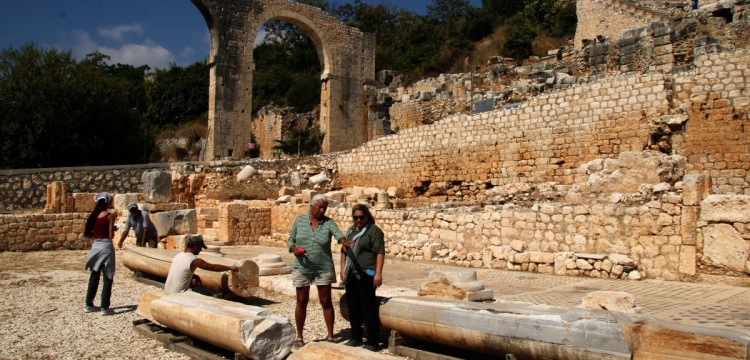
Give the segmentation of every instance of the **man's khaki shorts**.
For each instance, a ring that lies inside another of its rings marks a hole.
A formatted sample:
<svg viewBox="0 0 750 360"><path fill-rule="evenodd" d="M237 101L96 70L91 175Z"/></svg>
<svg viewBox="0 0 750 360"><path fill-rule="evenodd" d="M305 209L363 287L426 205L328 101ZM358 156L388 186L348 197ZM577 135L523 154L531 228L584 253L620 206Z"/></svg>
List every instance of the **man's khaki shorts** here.
<svg viewBox="0 0 750 360"><path fill-rule="evenodd" d="M295 269L292 273L293 285L297 288L304 287L308 287L312 285L323 286L330 285L336 281L334 272L316 273L302 273Z"/></svg>

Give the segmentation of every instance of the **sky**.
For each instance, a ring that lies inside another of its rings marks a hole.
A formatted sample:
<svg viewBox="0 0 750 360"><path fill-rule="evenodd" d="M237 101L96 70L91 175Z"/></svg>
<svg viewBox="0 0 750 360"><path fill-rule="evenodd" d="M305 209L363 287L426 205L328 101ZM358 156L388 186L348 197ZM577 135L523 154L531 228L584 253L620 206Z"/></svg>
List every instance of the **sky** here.
<svg viewBox="0 0 750 360"><path fill-rule="evenodd" d="M208 55L210 47L208 28L201 14L190 0L27 0L23 1L4 1L0 10L0 49L19 48L25 44L33 42L39 47L47 49L52 48L63 51L70 51L79 60L95 50L111 57L109 63L121 63L136 66L146 64L153 68L167 68L173 63L182 66L205 60ZM426 14L426 4L431 4L434 0L409 0L403 1L361 0L365 3L374 5L383 2L420 14ZM353 1L347 0L328 0L333 7ZM472 5L481 6L481 0L471 0Z"/></svg>

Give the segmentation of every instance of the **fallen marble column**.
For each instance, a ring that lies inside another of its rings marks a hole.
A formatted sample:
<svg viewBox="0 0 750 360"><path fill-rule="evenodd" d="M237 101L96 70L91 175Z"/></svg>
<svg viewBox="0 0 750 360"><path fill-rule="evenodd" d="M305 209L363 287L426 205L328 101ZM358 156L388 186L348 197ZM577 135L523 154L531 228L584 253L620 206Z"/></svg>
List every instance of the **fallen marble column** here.
<svg viewBox="0 0 750 360"><path fill-rule="evenodd" d="M241 297L250 297L257 291L259 284L259 267L251 260L239 260L209 255L199 255L199 257L210 263L230 266L235 265L239 266L239 271L233 272L213 272L200 269L196 269L195 274L200 280L202 287L216 290L226 293L232 293ZM173 258L180 251L126 246L121 253L123 264L129 269L160 277L166 279Z"/></svg>
<svg viewBox="0 0 750 360"><path fill-rule="evenodd" d="M680 327L662 323L656 318L604 311L575 308L562 308L530 304L484 303L413 297L395 297L391 298L380 298L379 316L383 329L394 330L404 336L488 354L512 354L520 359L654 359L658 358L703 359L744 359L750 348L750 336L742 333L693 327ZM345 295L340 302L340 310L343 317L349 319ZM674 339L676 349L670 348L670 339Z"/></svg>
<svg viewBox="0 0 750 360"><path fill-rule="evenodd" d="M139 303L137 313L145 318L186 335L190 336L253 359L282 359L290 352L295 336L295 330L288 318L275 315L266 309L211 297L192 292L187 292L169 295L153 292L146 292Z"/></svg>

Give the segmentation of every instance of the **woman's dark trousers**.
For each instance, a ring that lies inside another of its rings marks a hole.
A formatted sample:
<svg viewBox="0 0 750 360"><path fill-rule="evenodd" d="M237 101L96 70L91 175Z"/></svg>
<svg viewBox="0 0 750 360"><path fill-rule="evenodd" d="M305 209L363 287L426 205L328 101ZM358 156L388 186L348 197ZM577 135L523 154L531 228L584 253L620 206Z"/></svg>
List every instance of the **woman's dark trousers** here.
<svg viewBox="0 0 750 360"><path fill-rule="evenodd" d="M95 271L91 270L88 286L86 298L86 306L94 306L93 302L96 295L99 284L100 278L101 276L103 279L103 283L101 297L101 309L108 309L110 305L111 294L112 288L113 280L108 278L102 271Z"/></svg>
<svg viewBox="0 0 750 360"><path fill-rule="evenodd" d="M378 303L375 296L375 289L373 283L373 277L366 275L362 275L360 280L354 275L350 275L346 285L347 304L349 315L349 322L351 327L352 339L361 341L363 336L362 326L363 320L367 327L367 344L379 347L380 325L378 311Z"/></svg>

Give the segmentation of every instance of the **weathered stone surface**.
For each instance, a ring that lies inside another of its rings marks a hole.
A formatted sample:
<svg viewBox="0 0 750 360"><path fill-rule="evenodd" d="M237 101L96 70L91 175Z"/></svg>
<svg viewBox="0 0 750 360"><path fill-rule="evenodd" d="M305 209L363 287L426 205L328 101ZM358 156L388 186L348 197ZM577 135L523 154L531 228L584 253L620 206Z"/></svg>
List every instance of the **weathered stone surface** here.
<svg viewBox="0 0 750 360"><path fill-rule="evenodd" d="M695 245L697 241L697 223L700 208L697 206L684 206L682 209L682 215L680 224L681 234L683 240L683 244L690 245Z"/></svg>
<svg viewBox="0 0 750 360"><path fill-rule="evenodd" d="M617 160L611 160L603 162L608 166L601 167L601 161L597 160L583 165L582 169L588 177L588 181L591 191L598 192L609 195L615 193L636 193L642 184L654 184L675 181L684 174L685 158L678 155L668 155L654 151L626 151L619 154Z"/></svg>
<svg viewBox="0 0 750 360"><path fill-rule="evenodd" d="M315 184L320 184L325 182L330 181L330 179L327 175L325 171L320 172L320 173L310 177L308 180L312 183Z"/></svg>
<svg viewBox="0 0 750 360"><path fill-rule="evenodd" d="M340 203L345 202L346 197L346 193L342 191L330 191L332 192L325 193L326 197L328 198L330 202L336 203Z"/></svg>
<svg viewBox="0 0 750 360"><path fill-rule="evenodd" d="M742 237L733 226L725 224L714 224L703 228L703 256L701 261L706 264L729 269L740 272L744 272L746 268L745 264L750 254L750 244L745 240Z"/></svg>
<svg viewBox="0 0 750 360"><path fill-rule="evenodd" d="M700 204L700 216L698 220L708 222L721 222L732 223L737 222L746 223L750 223L750 196L744 195L710 195L703 200Z"/></svg>
<svg viewBox="0 0 750 360"><path fill-rule="evenodd" d="M236 175L235 179L237 182L241 182L249 179L256 174L257 174L257 170L253 167L251 165L247 165Z"/></svg>
<svg viewBox="0 0 750 360"><path fill-rule="evenodd" d="M684 245L680 247L679 272L683 274L690 275L696 275L696 250L695 246Z"/></svg>
<svg viewBox="0 0 750 360"><path fill-rule="evenodd" d="M643 278L642 274L638 271L637 270L633 270L628 273L628 279L631 280L640 280Z"/></svg>
<svg viewBox="0 0 750 360"><path fill-rule="evenodd" d="M47 187L45 208L44 209L45 213L60 213L65 212L66 208L67 198L66 191L64 183L59 181L48 183Z"/></svg>
<svg viewBox="0 0 750 360"><path fill-rule="evenodd" d="M387 190L388 195L393 198L402 199L405 197L405 192L403 189L396 187L389 187Z"/></svg>
<svg viewBox="0 0 750 360"><path fill-rule="evenodd" d="M276 202L279 203L289 203L293 197L294 196L288 195L283 195L276 199Z"/></svg>
<svg viewBox="0 0 750 360"><path fill-rule="evenodd" d="M635 298L633 295L626 292L610 291L595 291L587 294L583 299L580 307L584 308L597 310L601 309L611 311L630 313L637 313L637 308L635 304Z"/></svg>
<svg viewBox="0 0 750 360"><path fill-rule="evenodd" d="M635 266L635 261L627 256L626 255L618 254L612 254L608 256L608 258L613 264L622 266L629 267Z"/></svg>
<svg viewBox="0 0 750 360"><path fill-rule="evenodd" d="M141 193L126 193L122 194L115 194L114 199L114 209L118 211L127 211L127 205L133 202L138 203L142 202L143 196Z"/></svg>
<svg viewBox="0 0 750 360"><path fill-rule="evenodd" d="M139 313L151 316L152 320L173 329L196 338L254 359L272 359L281 360L290 352L295 336L294 328L289 319L275 315L266 309L214 298L190 292L168 295L145 295L152 300L139 301Z"/></svg>
<svg viewBox="0 0 750 360"><path fill-rule="evenodd" d="M352 347L341 344L336 344L325 342L308 342L305 346L291 354L287 359L290 360L393 360L394 357L377 352L373 352L360 347Z"/></svg>
<svg viewBox="0 0 750 360"><path fill-rule="evenodd" d="M171 193L172 177L170 172L162 171L149 171L143 173L143 183L144 191L143 189L144 200L147 202L154 203L169 202L171 199Z"/></svg>
<svg viewBox="0 0 750 360"><path fill-rule="evenodd" d="M700 205L703 200L710 195L711 183L711 177L701 174L686 174L683 178L683 205L693 206Z"/></svg>
<svg viewBox="0 0 750 360"><path fill-rule="evenodd" d="M559 252L554 255L555 259L554 266L554 273L557 275L566 275L568 268L568 263L571 262L575 265L575 258L574 253L570 252Z"/></svg>
<svg viewBox="0 0 750 360"><path fill-rule="evenodd" d="M173 235L188 235L197 233L197 217L194 209L189 210L169 211L152 214L152 218L160 236Z"/></svg>
<svg viewBox="0 0 750 360"><path fill-rule="evenodd" d="M92 212L95 206L94 198L97 193L73 193L72 195L74 206L75 212Z"/></svg>
<svg viewBox="0 0 750 360"><path fill-rule="evenodd" d="M154 213L158 212L169 211L185 210L189 209L189 204L185 203L167 202L169 203L138 203L139 209Z"/></svg>
<svg viewBox="0 0 750 360"><path fill-rule="evenodd" d="M286 187L287 186L282 186L280 190L279 188L279 195L280 197L285 195L294 196L296 193L297 195L297 190L294 190L294 188Z"/></svg>
<svg viewBox="0 0 750 360"><path fill-rule="evenodd" d="M418 291L418 295L438 298L464 300L475 301L486 300L487 296L492 297L492 293L485 292L478 293L484 289L484 285L476 279L476 271L472 270L456 270L452 271L432 270L427 281L421 287ZM475 293L470 296L471 293Z"/></svg>
<svg viewBox="0 0 750 360"><path fill-rule="evenodd" d="M301 194L302 196L302 201L305 202L309 203L313 197L317 195L318 193L317 191L313 190L303 190Z"/></svg>
<svg viewBox="0 0 750 360"><path fill-rule="evenodd" d="M265 276L272 275L289 274L292 272L292 268L282 261L281 256L274 254L262 254L252 259L252 260L258 264L259 268L259 276Z"/></svg>

